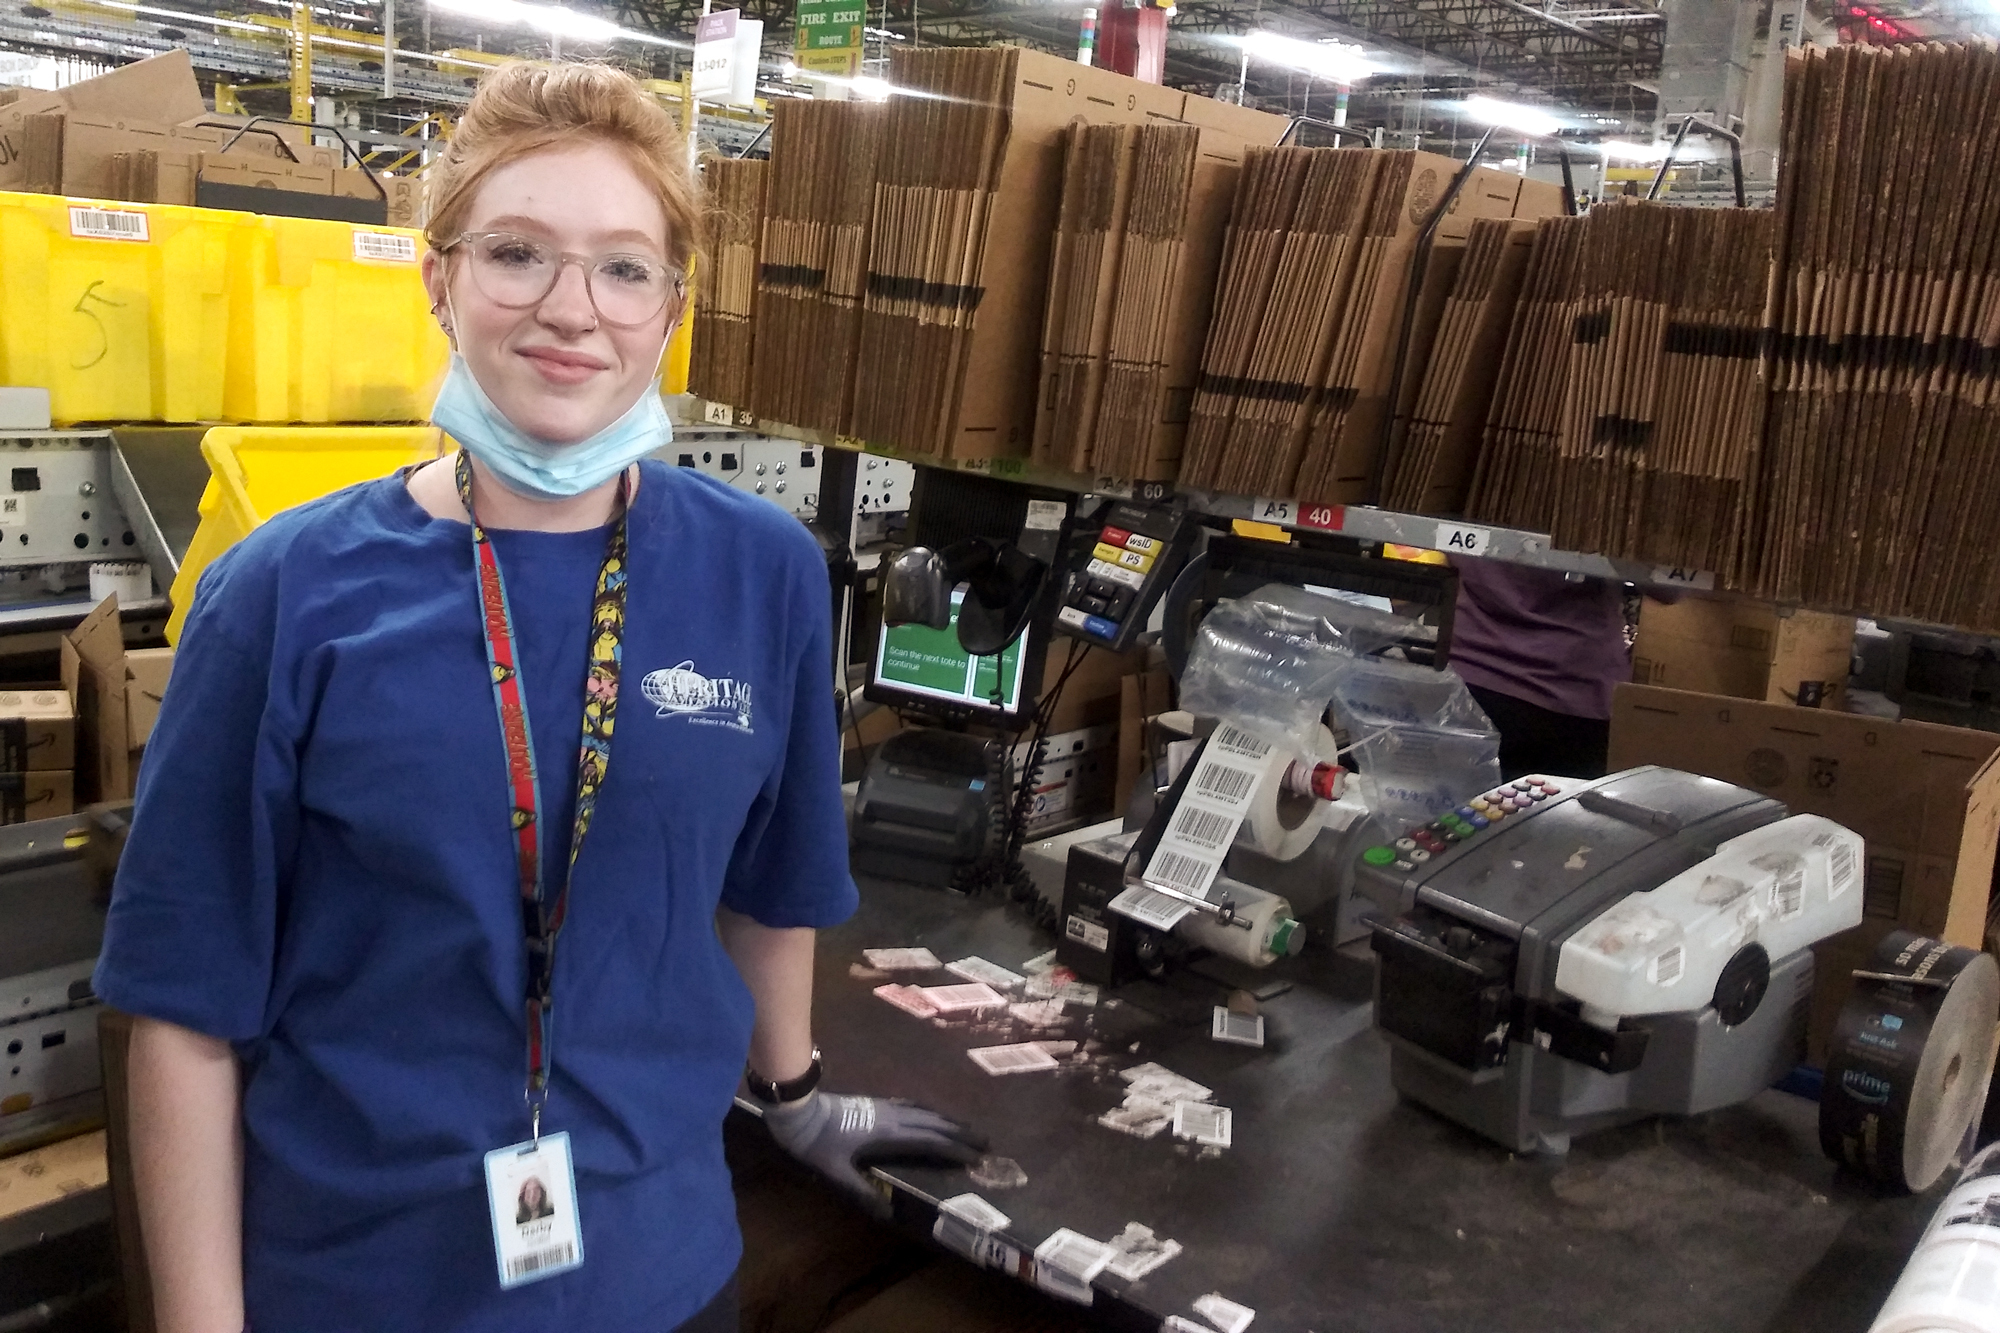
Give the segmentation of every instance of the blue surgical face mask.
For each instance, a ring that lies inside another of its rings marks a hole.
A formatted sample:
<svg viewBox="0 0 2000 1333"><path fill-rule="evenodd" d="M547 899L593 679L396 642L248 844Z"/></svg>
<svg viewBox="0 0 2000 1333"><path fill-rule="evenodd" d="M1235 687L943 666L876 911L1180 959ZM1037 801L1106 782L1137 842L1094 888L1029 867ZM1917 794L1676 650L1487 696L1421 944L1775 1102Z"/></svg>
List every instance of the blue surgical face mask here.
<svg viewBox="0 0 2000 1333"><path fill-rule="evenodd" d="M552 444L535 439L509 421L478 384L463 357L454 350L447 375L432 410L431 419L513 492L534 500L561 500L581 494L612 480L633 463L670 444L673 428L655 381L623 415L589 437L571 444Z"/></svg>

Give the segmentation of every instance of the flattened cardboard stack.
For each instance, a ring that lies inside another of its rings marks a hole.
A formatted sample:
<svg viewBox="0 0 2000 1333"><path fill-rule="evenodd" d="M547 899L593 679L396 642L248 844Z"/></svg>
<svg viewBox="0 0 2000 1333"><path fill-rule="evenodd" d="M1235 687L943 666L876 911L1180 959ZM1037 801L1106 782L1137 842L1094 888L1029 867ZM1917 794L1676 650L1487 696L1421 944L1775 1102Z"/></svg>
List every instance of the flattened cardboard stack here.
<svg viewBox="0 0 2000 1333"><path fill-rule="evenodd" d="M702 270L691 351L689 389L705 399L732 405L750 404L753 357L753 316L757 287L757 252L762 229L766 168L765 161L715 158L704 164L704 182L719 214L714 247Z"/></svg>
<svg viewBox="0 0 2000 1333"><path fill-rule="evenodd" d="M1748 481L1757 460L1764 398L1758 363L1762 309L1770 268L1771 215L1749 210L1693 210L1613 201L1573 228L1574 247L1548 250L1569 297L1560 322L1519 332L1540 347L1535 362L1509 360L1509 368L1530 378L1495 407L1496 416L1475 511L1493 521L1550 531L1558 546L1667 565L1726 571L1735 566L1741 546Z"/></svg>
<svg viewBox="0 0 2000 1333"><path fill-rule="evenodd" d="M892 54L891 81L906 92L892 100L877 177L852 431L863 438L936 455L947 454L973 318L982 298L985 242L1009 127L1008 92L1020 52L1004 49L897 50Z"/></svg>
<svg viewBox="0 0 2000 1333"><path fill-rule="evenodd" d="M1275 143L1287 126L1283 118L1219 103L1031 50L932 48L893 52L890 80L902 91L887 104L880 169L874 183L866 297L849 433L903 450L960 460L1029 456L1034 435L1050 258L1063 196L1064 147L1074 125L1190 125L1200 131L1183 256L1190 292L1171 294L1165 402L1149 433L1148 461L1170 457L1174 446L1176 387L1192 383L1194 352L1185 377L1176 379L1177 346L1197 342L1207 317L1204 255L1218 251L1234 172L1247 145ZM1158 183L1134 178L1133 201ZM1132 364L1151 364L1141 338ZM1135 257L1148 248L1127 246L1120 252ZM1163 205L1161 228L1169 226L1171 207Z"/></svg>
<svg viewBox="0 0 2000 1333"><path fill-rule="evenodd" d="M756 343L747 401L758 416L809 428L843 433L848 427L878 148L888 109L873 103L787 100L775 105L754 319Z"/></svg>
<svg viewBox="0 0 2000 1333"><path fill-rule="evenodd" d="M1400 436L1384 488L1383 505L1396 511L1456 515L1463 508L1477 458L1478 448L1538 227L1533 221L1481 218L1473 221L1464 253L1438 321L1421 384L1408 411L1400 417Z"/></svg>
<svg viewBox="0 0 2000 1333"><path fill-rule="evenodd" d="M1446 157L1400 150L1282 149L1257 154L1243 174L1204 359L1182 480L1226 490L1343 503L1365 500L1378 456L1421 232L1459 166ZM1561 211L1561 190L1479 167L1437 229L1423 275L1405 389L1413 392L1472 222L1479 217L1537 216Z"/></svg>
<svg viewBox="0 0 2000 1333"><path fill-rule="evenodd" d="M1764 528L1746 579L1760 594L1827 607L1908 616L1986 630L2000 629L2000 560L1995 560L1991 517L2000 510L2000 327L1993 296L2000 273L2000 53L1985 45L1934 45L1796 51L1788 64L1778 207L1782 271L1773 302L1773 396L1760 499Z"/></svg>
<svg viewBox="0 0 2000 1333"><path fill-rule="evenodd" d="M1564 217L1540 220L1488 412L1476 473L1467 502L1468 516L1547 533L1553 525L1557 491L1551 480L1555 474L1571 337L1570 313L1577 294L1586 218Z"/></svg>
<svg viewBox="0 0 2000 1333"><path fill-rule="evenodd" d="M1042 374L1033 457L1053 466L1135 479L1170 480L1177 469L1220 250L1228 192L1214 178L1235 168L1202 158L1203 131L1189 125L1071 126L1042 347Z"/></svg>

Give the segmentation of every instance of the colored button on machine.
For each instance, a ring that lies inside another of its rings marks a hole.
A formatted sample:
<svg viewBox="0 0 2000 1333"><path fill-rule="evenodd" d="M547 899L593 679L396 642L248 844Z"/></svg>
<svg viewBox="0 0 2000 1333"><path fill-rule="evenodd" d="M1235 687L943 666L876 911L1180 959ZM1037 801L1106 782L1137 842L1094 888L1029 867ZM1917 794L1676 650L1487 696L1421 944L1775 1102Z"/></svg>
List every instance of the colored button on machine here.
<svg viewBox="0 0 2000 1333"><path fill-rule="evenodd" d="M1475 814L1469 822L1476 829L1483 829L1490 827L1491 821L1484 816Z"/></svg>
<svg viewBox="0 0 2000 1333"><path fill-rule="evenodd" d="M1164 544L1159 539L1129 532L1122 544L1127 550L1143 554L1156 555Z"/></svg>
<svg viewBox="0 0 2000 1333"><path fill-rule="evenodd" d="M1134 534L1127 530L1107 525L1101 530L1100 543L1114 548L1123 548Z"/></svg>
<svg viewBox="0 0 2000 1333"><path fill-rule="evenodd" d="M1418 845L1413 839L1407 837L1396 840L1395 848L1406 852L1414 849Z"/></svg>
<svg viewBox="0 0 2000 1333"><path fill-rule="evenodd" d="M1394 849L1387 846L1376 846L1368 849L1364 852L1362 858L1365 864L1378 867L1392 865L1398 858Z"/></svg>
<svg viewBox="0 0 2000 1333"><path fill-rule="evenodd" d="M1127 554L1120 546L1116 546L1100 541L1093 549L1092 553L1095 558L1116 566L1122 564L1122 558Z"/></svg>
<svg viewBox="0 0 2000 1333"><path fill-rule="evenodd" d="M1423 849L1419 849L1408 853L1408 859L1412 862L1420 864L1426 862L1431 859L1432 853Z"/></svg>
<svg viewBox="0 0 2000 1333"><path fill-rule="evenodd" d="M1117 623L1099 616L1087 615L1082 627L1087 633L1108 641L1116 638L1119 628Z"/></svg>

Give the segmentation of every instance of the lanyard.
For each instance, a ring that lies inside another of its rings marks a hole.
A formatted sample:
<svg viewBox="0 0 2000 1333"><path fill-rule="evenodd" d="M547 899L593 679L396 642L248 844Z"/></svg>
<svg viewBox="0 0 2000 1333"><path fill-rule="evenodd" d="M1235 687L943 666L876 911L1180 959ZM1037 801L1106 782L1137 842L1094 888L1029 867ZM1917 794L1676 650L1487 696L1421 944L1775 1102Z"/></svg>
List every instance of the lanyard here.
<svg viewBox="0 0 2000 1333"><path fill-rule="evenodd" d="M510 823L515 842L527 960L525 1007L528 1052L526 1094L536 1140L551 1069L552 982L555 945L565 918L574 867L608 768L617 701L626 604L628 483L620 478L619 511L595 585L573 828L568 861L552 903L544 893L539 836L541 795L511 613L496 553L474 512L470 458L461 449L456 467L457 488L469 518L481 596L481 617L497 711L505 745L512 800Z"/></svg>

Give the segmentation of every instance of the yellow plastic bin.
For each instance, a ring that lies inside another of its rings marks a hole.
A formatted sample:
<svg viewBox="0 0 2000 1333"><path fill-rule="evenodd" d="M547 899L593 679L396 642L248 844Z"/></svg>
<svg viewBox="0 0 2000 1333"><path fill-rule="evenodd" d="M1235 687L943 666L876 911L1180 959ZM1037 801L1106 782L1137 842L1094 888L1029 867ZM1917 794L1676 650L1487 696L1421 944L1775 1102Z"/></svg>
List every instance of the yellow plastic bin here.
<svg viewBox="0 0 2000 1333"><path fill-rule="evenodd" d="M170 642L177 643L201 573L216 558L274 514L353 484L386 475L401 467L437 457L443 449L443 434L432 426L344 427L217 427L205 433L201 447L212 473L199 505L200 522L170 591L173 608L166 632Z"/></svg>
<svg viewBox="0 0 2000 1333"><path fill-rule="evenodd" d="M420 278L421 232L290 217L259 217L240 239L232 267L227 384L221 416L245 422L397 422L427 419L448 358L448 346L429 307Z"/></svg>
<svg viewBox="0 0 2000 1333"><path fill-rule="evenodd" d="M229 255L235 237L256 222L252 215L191 207L99 201L36 194L0 193L0 384L46 387L55 421L189 422L221 418L227 345Z"/></svg>

